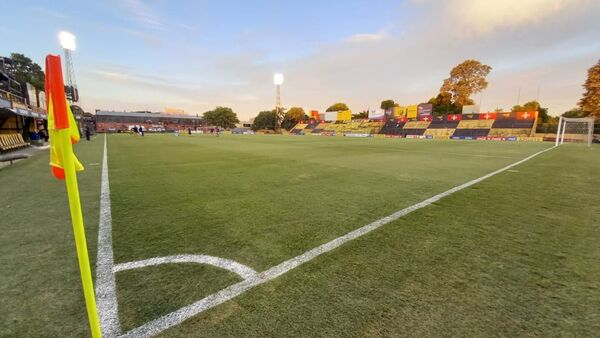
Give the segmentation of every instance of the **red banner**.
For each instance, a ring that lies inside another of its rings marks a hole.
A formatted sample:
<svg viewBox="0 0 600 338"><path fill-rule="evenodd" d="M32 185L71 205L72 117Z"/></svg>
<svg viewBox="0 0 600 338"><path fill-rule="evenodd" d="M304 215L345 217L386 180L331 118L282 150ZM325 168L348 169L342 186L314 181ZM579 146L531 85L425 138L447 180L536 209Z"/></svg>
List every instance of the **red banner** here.
<svg viewBox="0 0 600 338"><path fill-rule="evenodd" d="M451 121L452 122L457 121L461 121L462 119L462 114L450 114L448 115L447 116L447 121Z"/></svg>
<svg viewBox="0 0 600 338"><path fill-rule="evenodd" d="M479 115L479 119L482 120L495 120L497 117L497 113L482 113L480 114Z"/></svg>
<svg viewBox="0 0 600 338"><path fill-rule="evenodd" d="M432 116L430 115L420 115L419 117L419 121L430 121L432 120Z"/></svg>
<svg viewBox="0 0 600 338"><path fill-rule="evenodd" d="M534 119L535 119L536 115L537 112L517 112L517 119L523 120Z"/></svg>

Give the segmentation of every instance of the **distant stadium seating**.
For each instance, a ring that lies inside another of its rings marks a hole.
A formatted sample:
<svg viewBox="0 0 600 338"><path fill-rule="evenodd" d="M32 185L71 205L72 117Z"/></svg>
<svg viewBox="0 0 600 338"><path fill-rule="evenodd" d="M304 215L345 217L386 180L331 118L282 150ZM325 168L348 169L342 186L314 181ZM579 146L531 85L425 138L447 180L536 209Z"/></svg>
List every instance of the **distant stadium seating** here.
<svg viewBox="0 0 600 338"><path fill-rule="evenodd" d="M311 132L316 134L342 135L351 133L362 134L380 134L401 137L425 136L429 138L479 138L483 137L500 138L517 138L530 139L534 134L534 130L537 114L529 112L507 112L503 113L490 113L435 116L432 121L408 120L404 118L392 119L384 122L380 121L362 121L356 120L348 121L325 122L309 125L299 123L290 133L295 134Z"/></svg>
<svg viewBox="0 0 600 338"><path fill-rule="evenodd" d="M483 137L487 137L490 131L490 129L456 129L452 135L452 137L471 138Z"/></svg>
<svg viewBox="0 0 600 338"><path fill-rule="evenodd" d="M487 130L491 129L494 122L494 120L464 120L460 121L456 128L457 130L460 129L487 129Z"/></svg>
<svg viewBox="0 0 600 338"><path fill-rule="evenodd" d="M527 137L531 136L532 129L531 128L527 129L513 128L494 128L492 129L491 129L488 136L493 137L509 137L513 136L518 137Z"/></svg>
<svg viewBox="0 0 600 338"><path fill-rule="evenodd" d="M298 124L289 132L293 134L298 134L302 132L306 133L311 132L315 134L329 133L334 134L341 135L349 133L366 134L372 134L379 133L383 122L363 121L355 120L346 122L342 121L330 122L324 122L314 125Z"/></svg>

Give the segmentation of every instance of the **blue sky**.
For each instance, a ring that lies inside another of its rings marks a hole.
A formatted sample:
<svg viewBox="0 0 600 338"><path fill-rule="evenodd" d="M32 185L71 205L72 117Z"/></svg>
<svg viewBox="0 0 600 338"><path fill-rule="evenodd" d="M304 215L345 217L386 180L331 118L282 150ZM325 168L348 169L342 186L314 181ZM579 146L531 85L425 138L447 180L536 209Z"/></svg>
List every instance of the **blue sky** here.
<svg viewBox="0 0 600 338"><path fill-rule="evenodd" d="M540 100L556 114L574 106L579 98L586 71L600 58L599 22L600 8L596 0L508 0L314 1L169 1L163 0L68 1L13 1L0 4L3 20L0 24L0 56L18 52L26 54L42 65L45 54L61 52L56 38L59 31L66 30L76 34L78 47L74 54L74 63L83 106L86 110L103 109L140 109L161 110L167 107L181 108L191 113L201 113L217 105L231 106L244 119L273 106L274 92L271 80L273 72L283 72L286 78L283 88L283 105L322 110L332 103L345 100L356 111L377 106L381 100L391 98L403 104L419 103L436 94L443 79L454 65L467 58L475 58L493 66L489 87L480 97L484 110L515 105L520 87L522 100L534 99L540 86Z"/></svg>

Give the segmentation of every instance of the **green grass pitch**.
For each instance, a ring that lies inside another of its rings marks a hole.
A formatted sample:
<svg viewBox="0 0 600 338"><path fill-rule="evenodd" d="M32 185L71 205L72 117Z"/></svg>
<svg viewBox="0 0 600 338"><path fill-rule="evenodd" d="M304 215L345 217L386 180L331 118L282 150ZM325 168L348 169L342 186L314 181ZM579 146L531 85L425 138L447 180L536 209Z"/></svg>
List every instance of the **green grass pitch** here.
<svg viewBox="0 0 600 338"><path fill-rule="evenodd" d="M365 235L161 333L165 336L275 336L595 336L600 330L600 208L597 195L600 184L600 148L567 144L414 212ZM366 139L259 135L239 136L108 135L108 156L111 193L114 259L116 264L160 256L183 254L203 254L231 259L260 272L378 219L552 146L548 143ZM50 176L46 151L0 170L0 218L0 337L80 337L89 335L63 181L56 181ZM115 273L121 330L125 332L240 281L239 275L210 265L169 264ZM103 145L104 135L76 146L76 152L86 168L79 177L88 244L95 277Z"/></svg>

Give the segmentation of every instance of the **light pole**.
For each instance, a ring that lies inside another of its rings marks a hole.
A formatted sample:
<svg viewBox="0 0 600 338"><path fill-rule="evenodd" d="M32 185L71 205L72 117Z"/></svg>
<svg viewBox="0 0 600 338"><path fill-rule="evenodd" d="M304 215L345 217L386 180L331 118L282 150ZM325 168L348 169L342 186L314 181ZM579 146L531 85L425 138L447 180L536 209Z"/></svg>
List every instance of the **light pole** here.
<svg viewBox="0 0 600 338"><path fill-rule="evenodd" d="M73 67L72 57L72 53L76 48L76 37L72 34L65 31L59 32L59 37L60 43L64 51L65 59L65 83L68 89L67 92L67 97L72 103L77 102L79 98Z"/></svg>
<svg viewBox="0 0 600 338"><path fill-rule="evenodd" d="M279 131L281 127L281 123L283 119L281 105L281 96L280 98L281 90L281 85L283 84L284 78L283 74L279 73L275 73L277 74L274 74L273 81L276 87L276 108L276 125L275 127L276 131Z"/></svg>

